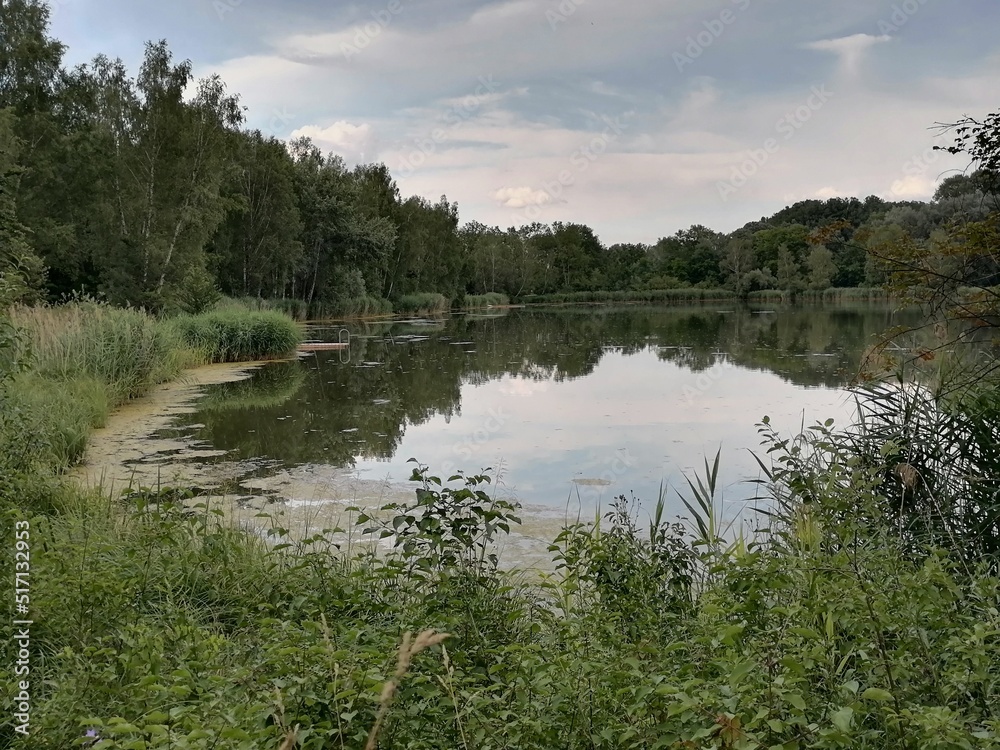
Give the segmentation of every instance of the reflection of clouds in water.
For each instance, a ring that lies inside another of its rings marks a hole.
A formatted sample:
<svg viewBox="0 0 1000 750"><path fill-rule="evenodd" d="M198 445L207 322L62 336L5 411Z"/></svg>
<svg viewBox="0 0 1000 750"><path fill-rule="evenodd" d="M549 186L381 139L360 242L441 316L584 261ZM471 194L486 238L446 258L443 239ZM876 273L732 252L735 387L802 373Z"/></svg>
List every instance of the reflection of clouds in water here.
<svg viewBox="0 0 1000 750"><path fill-rule="evenodd" d="M655 352L645 351L632 355L609 352L589 377L559 382L543 382L544 398L521 398L525 392L533 394L535 383L506 378L462 390L462 413L446 426L440 417L409 427L396 457L417 456L432 469L453 458L454 436L473 434L499 405L505 416L503 428L490 433L488 440L472 445L464 468L473 470L502 461L507 468L506 482L522 502L561 508L570 500L587 516L619 494L634 492L645 503L655 502L662 481L675 488L686 488L685 473L690 477L703 471L704 458L723 448L720 481L728 508L740 506L756 489L739 481L758 476L757 464L748 451L760 446L756 425L767 414L782 432L797 430L805 414L806 424L832 416L842 423L853 413L843 390L794 386L773 373L717 364L708 375L659 359ZM378 465L395 479L405 472L396 458ZM672 514L684 509L674 491L668 497ZM611 469L624 450L629 458L626 466ZM697 398L685 397L685 389L697 389Z"/></svg>
<svg viewBox="0 0 1000 750"><path fill-rule="evenodd" d="M539 394L549 392L551 383L547 380L539 381L517 377L513 378L509 377L503 377L498 388L498 393L505 395L523 397L529 397Z"/></svg>

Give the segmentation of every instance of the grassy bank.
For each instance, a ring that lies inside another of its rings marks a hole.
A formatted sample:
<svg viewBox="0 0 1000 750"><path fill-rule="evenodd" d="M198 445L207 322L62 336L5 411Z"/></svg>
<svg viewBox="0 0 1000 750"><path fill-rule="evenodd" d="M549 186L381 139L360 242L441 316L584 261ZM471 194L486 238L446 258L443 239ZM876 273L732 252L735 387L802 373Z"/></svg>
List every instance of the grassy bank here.
<svg viewBox="0 0 1000 750"><path fill-rule="evenodd" d="M216 310L261 311L277 311L298 321L316 321L349 318L365 318L389 315L393 314L393 307L390 301L382 298L367 296L358 298L345 299L338 302L315 301L311 304L303 300L291 299L227 298L216 304Z"/></svg>
<svg viewBox="0 0 1000 750"><path fill-rule="evenodd" d="M1 376L5 385L5 413L0 433L6 444L23 446L25 454L5 467L22 491L34 496L31 479L35 474L50 478L77 462L83 454L89 432L103 424L114 407L148 392L153 386L176 377L184 368L208 363L281 357L293 352L301 338L299 327L286 317L276 313L226 312L160 321L141 311L83 303L58 307L16 308L11 312L7 351L12 353Z"/></svg>
<svg viewBox="0 0 1000 750"><path fill-rule="evenodd" d="M773 512L760 532L728 533L720 520L716 464L707 466L687 494L691 523L679 527L656 505L650 524L622 497L599 523L569 526L552 543L555 574L539 577L498 570L493 546L517 526L518 507L493 498L485 476L437 480L422 471L412 505L388 508L376 519L357 516L357 534L400 543L388 557L338 550L319 536L296 543L276 524L268 541L221 523L213 507L179 507L151 490L125 501L82 495L57 477L61 464L42 451L49 438L32 427L38 420L65 427L68 411L27 402L1 412L0 491L6 539L26 522L31 553L30 738L20 737L9 720L0 727L0 747L62 750L92 742L102 750L189 748L212 750L360 748L832 748L994 748L1000 745L1000 652L996 550L956 502L975 490L977 509L988 503L989 487L961 485L970 478L995 476L988 463L1000 401L986 392L948 412L914 403L922 394L888 387L872 395L867 429L843 434L820 424L792 441L761 425ZM34 338L36 357L3 359L0 390L6 399L27 380L102 391L108 408L175 370L185 359L227 347L178 348L178 329L129 312L100 309L17 313ZM946 463L920 465L933 496L923 496L898 468L929 445L946 441ZM0 696L9 707L20 689L10 671L0 672ZM0 660L16 663L15 643L3 639ZM14 597L5 593L0 613L14 621ZM119 352L114 364L95 352Z"/></svg>

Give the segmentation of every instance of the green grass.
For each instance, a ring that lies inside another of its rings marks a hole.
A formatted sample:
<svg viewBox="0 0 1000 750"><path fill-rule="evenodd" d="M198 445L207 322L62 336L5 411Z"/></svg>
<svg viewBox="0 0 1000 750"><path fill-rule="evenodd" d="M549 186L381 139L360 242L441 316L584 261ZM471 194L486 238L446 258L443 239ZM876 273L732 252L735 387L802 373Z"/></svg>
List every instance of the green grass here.
<svg viewBox="0 0 1000 750"><path fill-rule="evenodd" d="M365 296L366 297L346 299L335 302L316 302L310 308L310 319L315 321L332 320L346 318L364 318L391 315L393 311L392 303L388 300L379 297Z"/></svg>
<svg viewBox="0 0 1000 750"><path fill-rule="evenodd" d="M204 353L207 359L213 362L228 362L251 361L282 358L292 354L303 339L303 329L287 316L277 312L248 312L229 310L206 313L195 316L181 316L168 321L164 324L175 333L185 345Z"/></svg>
<svg viewBox="0 0 1000 750"><path fill-rule="evenodd" d="M394 309L398 314L415 315L430 315L443 314L449 310L449 300L440 293L418 293L403 296L394 302Z"/></svg>

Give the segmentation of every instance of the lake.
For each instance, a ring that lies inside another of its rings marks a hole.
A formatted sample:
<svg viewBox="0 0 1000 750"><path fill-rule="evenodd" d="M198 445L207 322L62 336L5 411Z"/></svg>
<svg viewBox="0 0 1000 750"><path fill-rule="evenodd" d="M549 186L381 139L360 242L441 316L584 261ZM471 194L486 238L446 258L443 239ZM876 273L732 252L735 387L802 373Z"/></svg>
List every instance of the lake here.
<svg viewBox="0 0 1000 750"><path fill-rule="evenodd" d="M441 477L493 467L499 493L523 503L526 515L550 532L566 519L590 518L619 494L632 494L649 506L666 486L671 514L683 511L676 492L720 450L722 498L726 516L735 517L754 495L758 468L751 452L760 446L757 425L766 414L783 434L828 418L847 422L854 412L846 387L858 371L864 351L888 327L912 321L913 315L871 305L765 309L712 307L532 308L351 326L351 349L319 352L262 367L247 380L210 386L191 414L183 415L175 427L220 462L253 468L231 482L231 493L273 493L293 509L356 502L344 488L344 476L407 494L414 457ZM310 338L337 341L338 327L313 327Z"/></svg>

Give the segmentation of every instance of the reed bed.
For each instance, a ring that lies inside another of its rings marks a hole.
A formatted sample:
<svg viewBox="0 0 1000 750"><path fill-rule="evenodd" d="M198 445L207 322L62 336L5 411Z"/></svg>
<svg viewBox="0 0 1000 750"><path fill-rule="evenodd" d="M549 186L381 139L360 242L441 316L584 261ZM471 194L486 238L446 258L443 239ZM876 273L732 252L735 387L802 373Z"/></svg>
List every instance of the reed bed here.
<svg viewBox="0 0 1000 750"><path fill-rule="evenodd" d="M145 312L87 303L78 303L64 306L16 307L11 311L11 319L15 326L25 332L34 369L40 376L65 382L78 377L92 377L106 384L113 394L113 401L120 402L141 395L153 385L176 376L183 367L198 359L170 331Z"/></svg>
<svg viewBox="0 0 1000 750"><path fill-rule="evenodd" d="M528 295L520 299L521 302L532 304L580 304L618 302L679 304L699 302L734 301L738 297L731 290L688 288L681 289L630 290L624 291L586 291L540 295Z"/></svg>
<svg viewBox="0 0 1000 750"><path fill-rule="evenodd" d="M491 307L502 307L509 306L510 302L510 298L505 294L494 292L478 295L467 295L462 305L463 309L483 309Z"/></svg>
<svg viewBox="0 0 1000 750"><path fill-rule="evenodd" d="M251 361L283 358L292 354L303 339L302 327L283 314L271 311L249 312L230 310L207 313L195 316L182 316L171 320L166 323L187 346L202 352L211 362L228 362Z"/></svg>
<svg viewBox="0 0 1000 750"><path fill-rule="evenodd" d="M449 310L450 302L444 295L437 293L417 293L400 297L394 304L395 311L400 314L413 315L437 315L445 313Z"/></svg>

